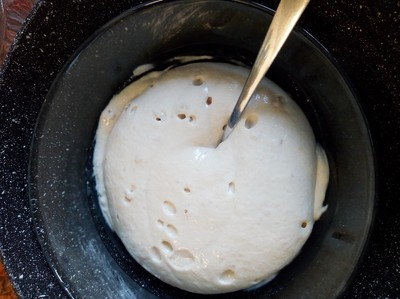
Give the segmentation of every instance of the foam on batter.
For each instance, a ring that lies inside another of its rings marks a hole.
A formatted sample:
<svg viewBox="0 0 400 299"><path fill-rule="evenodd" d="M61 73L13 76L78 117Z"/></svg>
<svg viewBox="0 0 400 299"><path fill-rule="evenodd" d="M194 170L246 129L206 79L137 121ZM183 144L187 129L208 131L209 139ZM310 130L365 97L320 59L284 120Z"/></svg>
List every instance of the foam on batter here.
<svg viewBox="0 0 400 299"><path fill-rule="evenodd" d="M296 256L311 233L314 223L326 209L323 205L329 170L324 150L316 143L311 127L303 113L284 91L267 79L263 80L238 125L227 140L218 144L248 73L247 69L227 64L215 63L194 63L161 73L153 73L133 83L113 98L100 117L94 156L94 170L101 209L109 225L118 235L132 256L147 270L165 282L188 291L207 294L229 292L254 286L271 279Z"/></svg>

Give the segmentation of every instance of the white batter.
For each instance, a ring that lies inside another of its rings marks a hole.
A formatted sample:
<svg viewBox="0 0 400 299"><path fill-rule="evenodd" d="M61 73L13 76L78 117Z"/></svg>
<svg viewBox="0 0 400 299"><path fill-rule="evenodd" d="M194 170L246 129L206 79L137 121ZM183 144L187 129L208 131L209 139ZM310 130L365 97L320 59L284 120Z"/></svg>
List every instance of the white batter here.
<svg viewBox="0 0 400 299"><path fill-rule="evenodd" d="M265 79L247 108L241 121L228 139L218 145L225 125L239 95L248 73L246 69L226 64L208 63L194 63L161 73L153 73L132 84L113 98L102 114L97 132L94 159L94 169L101 208L108 223L119 236L129 252L144 268L165 282L188 291L206 294L228 292L251 287L271 279L297 255L310 234L314 223L325 210L323 202L328 181L328 164L323 150L316 142L309 123L300 109L279 87Z"/></svg>

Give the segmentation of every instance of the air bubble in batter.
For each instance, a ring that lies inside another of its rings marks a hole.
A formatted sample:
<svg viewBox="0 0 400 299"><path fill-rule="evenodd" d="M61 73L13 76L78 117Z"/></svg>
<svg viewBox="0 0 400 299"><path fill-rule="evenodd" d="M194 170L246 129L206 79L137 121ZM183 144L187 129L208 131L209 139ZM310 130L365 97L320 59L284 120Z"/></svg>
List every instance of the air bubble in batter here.
<svg viewBox="0 0 400 299"><path fill-rule="evenodd" d="M187 249L180 249L175 251L174 251L173 255L169 258L169 261L172 267L173 267L177 270L188 270L192 268L194 266L195 262L195 258L193 254Z"/></svg>
<svg viewBox="0 0 400 299"><path fill-rule="evenodd" d="M221 284L226 285L232 284L235 280L235 271L231 269L228 269L221 273L218 280Z"/></svg>

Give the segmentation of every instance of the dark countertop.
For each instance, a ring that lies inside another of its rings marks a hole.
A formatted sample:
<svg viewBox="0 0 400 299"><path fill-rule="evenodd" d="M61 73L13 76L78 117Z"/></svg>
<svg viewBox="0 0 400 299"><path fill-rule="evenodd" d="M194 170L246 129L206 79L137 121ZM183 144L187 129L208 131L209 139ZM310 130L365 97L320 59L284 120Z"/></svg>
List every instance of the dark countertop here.
<svg viewBox="0 0 400 299"><path fill-rule="evenodd" d="M27 163L29 155L29 145L35 123L41 104L40 98L31 95L45 95L51 82L66 60L85 39L108 20L141 1L120 1L104 0L95 2L86 0L76 1L52 0L39 2L31 19L20 35L0 75L0 121L2 125L0 129L1 144L0 149L0 252L18 294L24 298L68 298L46 261L34 233L29 209L27 179ZM372 236L361 266L344 298L400 298L400 184L396 181L400 174L400 92L399 61L400 1L331 0L327 1L312 1L299 23L322 43L338 62L351 81L371 127L378 164L378 190L376 219ZM36 31L45 28L51 28L49 36L35 36ZM47 62L39 66L35 64L36 58ZM278 1L262 1L274 7ZM31 80L41 83L31 85ZM14 78L18 78L18 83L14 82Z"/></svg>
<svg viewBox="0 0 400 299"><path fill-rule="evenodd" d="M36 0L27 0L5 1L0 0L0 68L8 51L18 32L22 26L26 18L31 11ZM0 257L0 298L5 299L11 299L18 298L13 288L9 277L4 268L3 262Z"/></svg>

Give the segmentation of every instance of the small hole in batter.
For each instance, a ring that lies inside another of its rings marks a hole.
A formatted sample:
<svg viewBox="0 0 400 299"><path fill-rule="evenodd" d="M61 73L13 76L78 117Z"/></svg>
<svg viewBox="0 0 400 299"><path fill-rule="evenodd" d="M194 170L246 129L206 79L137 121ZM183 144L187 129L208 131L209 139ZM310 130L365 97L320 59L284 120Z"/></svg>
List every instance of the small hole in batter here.
<svg viewBox="0 0 400 299"><path fill-rule="evenodd" d="M212 97L208 97L206 101L206 105L209 106L211 105L213 100Z"/></svg>
<svg viewBox="0 0 400 299"><path fill-rule="evenodd" d="M157 262L161 261L161 254L159 249L155 246L153 246L150 251L151 256L153 260Z"/></svg>
<svg viewBox="0 0 400 299"><path fill-rule="evenodd" d="M182 114L179 114L177 115L179 119L183 120L186 119L186 114L180 113Z"/></svg>
<svg viewBox="0 0 400 299"><path fill-rule="evenodd" d="M137 107L135 104L130 110L131 113L135 113L137 109Z"/></svg>
<svg viewBox="0 0 400 299"><path fill-rule="evenodd" d="M161 245L161 249L166 253L171 253L173 251L173 247L172 247L171 243L170 243L167 241L162 241Z"/></svg>
<svg viewBox="0 0 400 299"><path fill-rule="evenodd" d="M186 187L185 186L184 190L186 193L190 193L191 192L190 188Z"/></svg>
<svg viewBox="0 0 400 299"><path fill-rule="evenodd" d="M224 132L227 126L227 124L225 124L226 125L223 125L222 129Z"/></svg>
<svg viewBox="0 0 400 299"><path fill-rule="evenodd" d="M204 82L204 78L200 76L198 76L194 78L192 82L194 86L201 86Z"/></svg>
<svg viewBox="0 0 400 299"><path fill-rule="evenodd" d="M194 122L196 119L197 118L193 115L190 115L189 118L189 122Z"/></svg>
<svg viewBox="0 0 400 299"><path fill-rule="evenodd" d="M235 280L235 271L231 269L228 269L222 273L221 274L219 278L219 282L224 285L228 285L233 283Z"/></svg>
<svg viewBox="0 0 400 299"><path fill-rule="evenodd" d="M159 228L163 228L164 224L164 223L165 222L160 219L157 220L157 225Z"/></svg>
<svg viewBox="0 0 400 299"><path fill-rule="evenodd" d="M245 122L245 128L249 129L253 127L257 124L258 119L257 115L251 115L248 117L247 118Z"/></svg>
<svg viewBox="0 0 400 299"><path fill-rule="evenodd" d="M170 201L164 201L163 205L163 209L166 214L172 215L176 214L176 208L174 204Z"/></svg>
<svg viewBox="0 0 400 299"><path fill-rule="evenodd" d="M194 266L195 264L195 257L189 250L185 249L177 249L169 259L171 266L177 270L188 270Z"/></svg>
<svg viewBox="0 0 400 299"><path fill-rule="evenodd" d="M303 221L301 225L302 228L306 228L308 224L307 223L306 221Z"/></svg>
<svg viewBox="0 0 400 299"><path fill-rule="evenodd" d="M174 225L170 224L168 224L165 228L165 232L172 238L176 238L178 234L178 231Z"/></svg>
<svg viewBox="0 0 400 299"><path fill-rule="evenodd" d="M128 187L127 192L129 194L133 194L136 188L133 184Z"/></svg>
<svg viewBox="0 0 400 299"><path fill-rule="evenodd" d="M154 119L158 122L163 122L161 121L165 120L166 115L165 111L154 111L153 113Z"/></svg>
<svg viewBox="0 0 400 299"><path fill-rule="evenodd" d="M228 188L228 192L230 193L234 193L235 191L235 183L234 182L230 182Z"/></svg>

